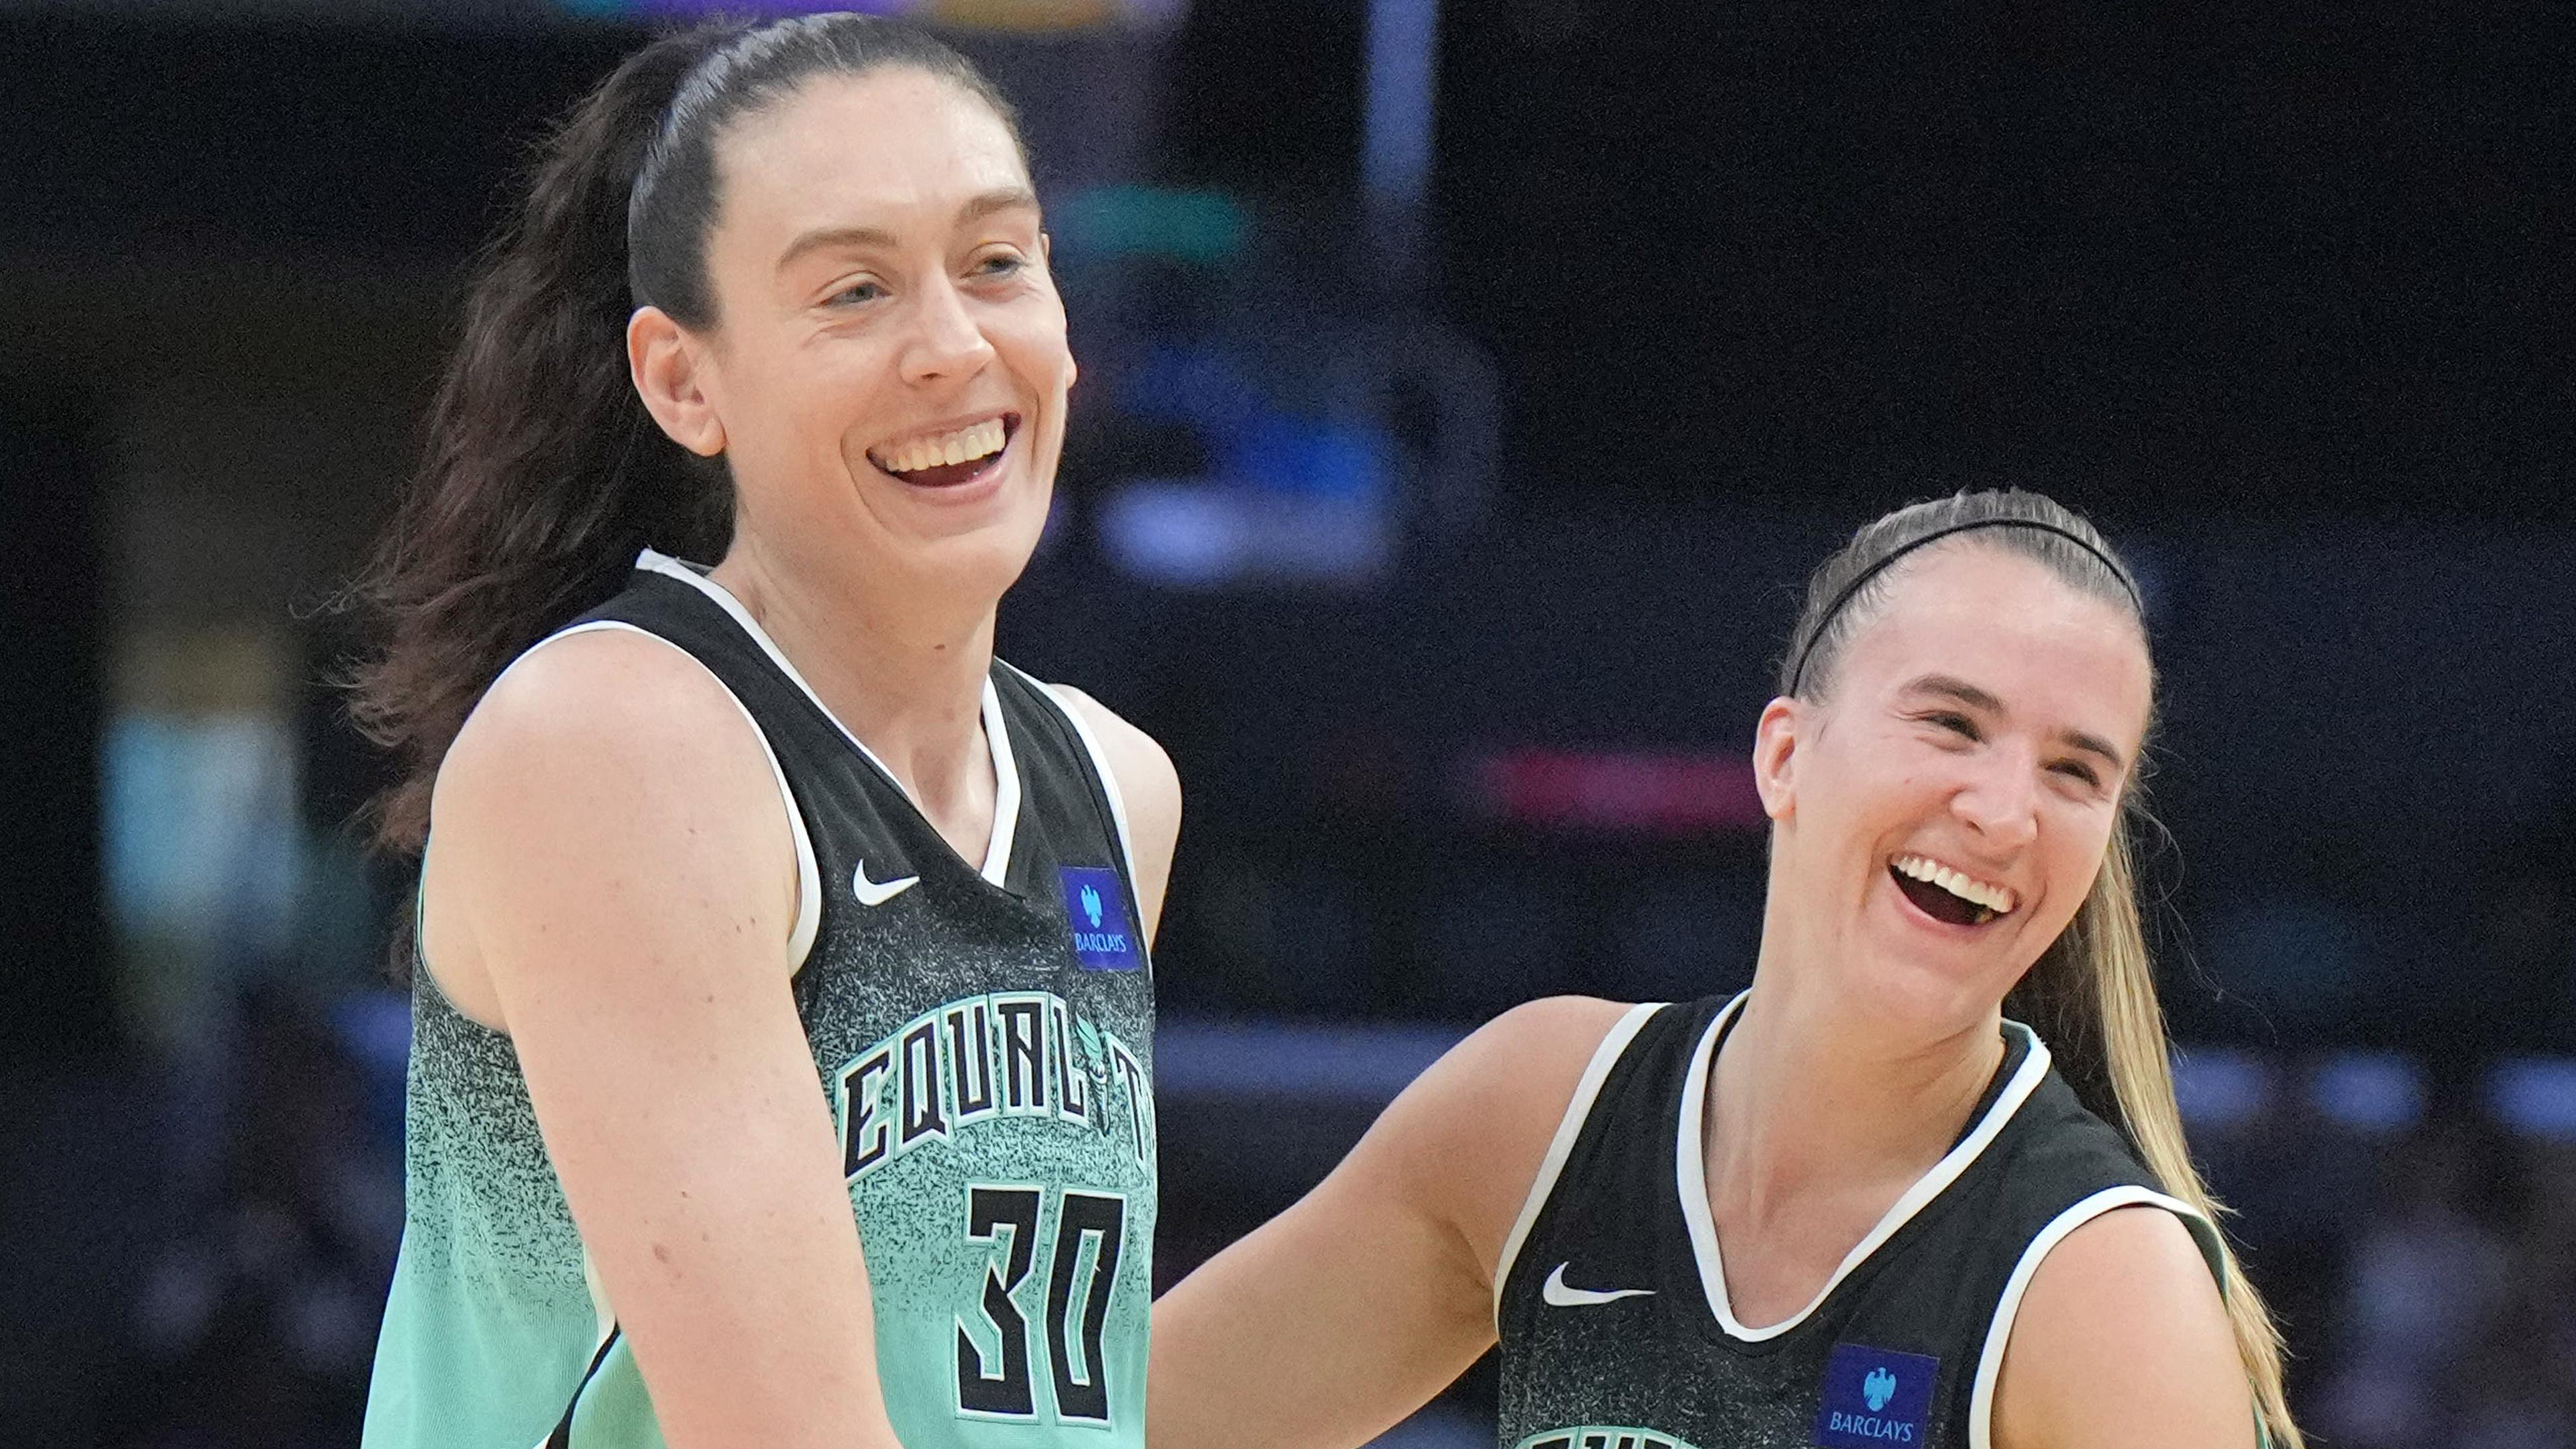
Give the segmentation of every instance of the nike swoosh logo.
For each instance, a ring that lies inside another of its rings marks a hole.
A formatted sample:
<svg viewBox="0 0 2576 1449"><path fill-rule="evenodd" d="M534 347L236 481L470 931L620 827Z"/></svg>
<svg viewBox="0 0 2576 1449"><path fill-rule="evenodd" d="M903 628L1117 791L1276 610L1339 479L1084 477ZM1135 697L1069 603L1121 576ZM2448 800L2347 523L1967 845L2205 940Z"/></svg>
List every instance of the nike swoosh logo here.
<svg viewBox="0 0 2576 1449"><path fill-rule="evenodd" d="M881 905L917 883L919 876L909 876L880 883L870 881L866 876L864 860L857 863L852 886L854 895L862 905L873 907Z"/></svg>
<svg viewBox="0 0 2576 1449"><path fill-rule="evenodd" d="M1558 1265L1545 1282L1543 1289L1543 1299L1548 1305L1562 1307L1598 1305L1633 1296L1652 1296L1654 1290L1631 1289L1602 1291L1571 1288L1564 1283L1564 1275L1570 1261Z"/></svg>

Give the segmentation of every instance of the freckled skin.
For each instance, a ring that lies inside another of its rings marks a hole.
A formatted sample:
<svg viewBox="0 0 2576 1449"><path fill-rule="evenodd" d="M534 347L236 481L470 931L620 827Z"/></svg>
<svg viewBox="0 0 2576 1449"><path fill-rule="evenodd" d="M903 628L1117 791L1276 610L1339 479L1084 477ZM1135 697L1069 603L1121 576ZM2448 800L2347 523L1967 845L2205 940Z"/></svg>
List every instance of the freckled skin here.
<svg viewBox="0 0 2576 1449"><path fill-rule="evenodd" d="M705 415L678 433L721 447L739 483L746 528L780 565L827 577L864 574L891 600L907 591L992 600L1025 566L1047 514L1075 369L1035 207L1004 210L961 227L954 220L961 202L1031 186L1009 134L987 106L953 84L913 71L886 71L855 79L823 78L731 131L717 148L725 207L706 259L722 314L711 333L684 336ZM1002 487L984 506L952 509L877 469L868 450L914 436L931 423L998 408L1021 418L1004 457ZM856 221L890 232L896 244L822 248L780 263L800 236Z"/></svg>

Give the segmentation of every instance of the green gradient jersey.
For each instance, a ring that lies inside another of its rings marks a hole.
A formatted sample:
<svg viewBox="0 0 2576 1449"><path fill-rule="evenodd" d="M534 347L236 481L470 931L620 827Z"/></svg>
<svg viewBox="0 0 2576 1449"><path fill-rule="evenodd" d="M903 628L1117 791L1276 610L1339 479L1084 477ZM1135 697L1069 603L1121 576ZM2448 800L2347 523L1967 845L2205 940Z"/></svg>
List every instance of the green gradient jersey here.
<svg viewBox="0 0 2576 1449"><path fill-rule="evenodd" d="M648 552L626 591L573 628L636 628L684 649L728 687L765 739L798 823L801 903L794 987L824 1097L833 1111L873 1289L878 1371L895 1428L908 1449L1141 1446L1156 1178L1151 1093L1152 991L1116 788L1081 720L1053 692L997 662L983 704L999 795L990 855L980 868L958 858L865 748L834 721L739 604L694 569ZM625 1449L662 1444L649 1396L565 1206L508 1039L460 1017L417 972L408 1105L408 1215L365 1420L367 1449Z"/></svg>

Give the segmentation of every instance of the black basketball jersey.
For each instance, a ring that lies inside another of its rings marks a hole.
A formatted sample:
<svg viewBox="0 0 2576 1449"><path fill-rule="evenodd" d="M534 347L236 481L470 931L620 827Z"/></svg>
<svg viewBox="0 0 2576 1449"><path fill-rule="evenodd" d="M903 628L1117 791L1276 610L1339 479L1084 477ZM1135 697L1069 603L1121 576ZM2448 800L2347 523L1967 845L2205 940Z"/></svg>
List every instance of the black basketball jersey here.
<svg viewBox="0 0 2576 1449"><path fill-rule="evenodd" d="M1634 1008L1611 1030L1582 1078L1500 1263L1501 1444L1509 1449L1891 1449L1987 1449L1995 1384L2016 1308L2043 1255L2077 1225L2122 1205L2155 1204L2180 1214L2219 1271L2215 1231L2187 1206L2163 1194L2117 1132L2083 1109L2029 1028L2006 1021L2007 1057L1960 1139L1849 1254L1813 1303L1780 1323L1747 1327L1731 1311L1709 1211L1702 1146L1709 1071L1742 998Z"/></svg>
<svg viewBox="0 0 2576 1449"><path fill-rule="evenodd" d="M873 1296L878 1370L893 1427L908 1446L1142 1446L1151 1244L1158 1197L1152 1097L1152 984L1116 785L1082 719L1047 688L997 660L985 686L981 719L996 772L995 822L984 861L961 859L872 754L831 716L741 604L693 567L647 552L625 591L564 630L637 629L685 650L733 694L767 749L796 841L800 904L787 959L822 1098L833 1112ZM370 1407L369 1445L467 1442L642 1446L662 1443L650 1402L556 1186L509 1043L449 1009L423 976L412 1077L411 1208Z"/></svg>

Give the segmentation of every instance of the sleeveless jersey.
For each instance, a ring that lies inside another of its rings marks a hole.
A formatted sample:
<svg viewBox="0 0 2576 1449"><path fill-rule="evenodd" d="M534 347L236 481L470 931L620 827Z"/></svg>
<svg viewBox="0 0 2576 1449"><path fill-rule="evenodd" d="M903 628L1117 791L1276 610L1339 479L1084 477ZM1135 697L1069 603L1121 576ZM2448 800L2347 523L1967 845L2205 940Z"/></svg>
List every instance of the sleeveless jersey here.
<svg viewBox="0 0 2576 1449"><path fill-rule="evenodd" d="M2219 1272L2215 1230L2189 1207L2163 1194L2114 1130L2084 1110L2028 1027L2006 1021L2007 1057L1960 1140L1853 1249L1814 1302L1782 1322L1749 1328L1732 1314L1710 1215L1702 1145L1709 1071L1742 996L1676 1006L1637 1006L1610 1031L1583 1077L1505 1249L1497 1282L1501 1364L1500 1443L1507 1449L1988 1449L1995 1383L2018 1304L2044 1254L2075 1227L2119 1206L2150 1203L2178 1213Z"/></svg>
<svg viewBox="0 0 2576 1449"><path fill-rule="evenodd" d="M625 591L566 630L633 628L693 656L733 694L768 750L796 838L800 877L792 988L835 1125L873 1292L877 1365L893 1427L911 1449L1141 1449L1157 1164L1152 1106L1152 986L1116 786L1083 720L1047 688L996 660L981 711L997 777L996 825L982 868L959 858L869 751L835 721L740 603L694 568L647 551ZM414 971L415 1032L408 1078L407 1221L370 1390L367 1449L659 1446L663 1441L643 1382L564 1203L509 1039L458 1015L423 969Z"/></svg>

